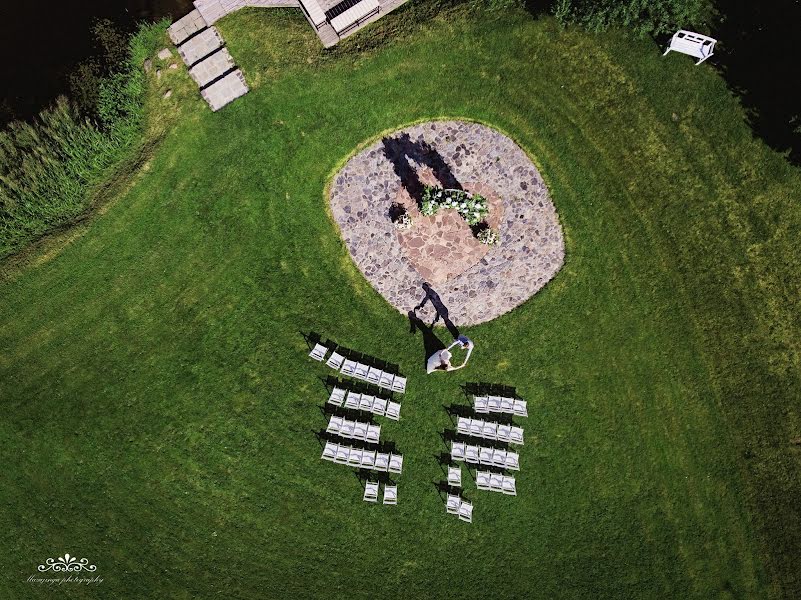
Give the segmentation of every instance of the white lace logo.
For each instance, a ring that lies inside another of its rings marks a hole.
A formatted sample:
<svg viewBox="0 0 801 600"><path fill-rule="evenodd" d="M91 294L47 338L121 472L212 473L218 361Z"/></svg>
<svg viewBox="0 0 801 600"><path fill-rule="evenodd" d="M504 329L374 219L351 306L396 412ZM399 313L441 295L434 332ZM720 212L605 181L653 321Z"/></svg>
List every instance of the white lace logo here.
<svg viewBox="0 0 801 600"><path fill-rule="evenodd" d="M38 566L38 571L43 572L52 570L54 572L78 572L83 571L94 572L97 568L95 564L90 564L86 558L79 559L66 553L65 555L56 559L48 558L45 563Z"/></svg>

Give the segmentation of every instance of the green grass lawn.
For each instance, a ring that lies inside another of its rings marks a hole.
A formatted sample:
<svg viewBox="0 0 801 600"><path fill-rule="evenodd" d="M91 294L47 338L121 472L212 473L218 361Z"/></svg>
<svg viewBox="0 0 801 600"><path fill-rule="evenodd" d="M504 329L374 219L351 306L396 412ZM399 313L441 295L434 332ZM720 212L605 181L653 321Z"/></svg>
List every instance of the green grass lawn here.
<svg viewBox="0 0 801 600"><path fill-rule="evenodd" d="M654 43L560 29L554 21L517 13L489 21L461 8L438 13L423 3L397 12L326 53L298 11L246 10L222 20L218 27L254 89L218 114L210 113L182 70L166 74L150 98L153 119L179 105L175 125L131 184L69 244L10 274L0 285L0 440L5 468L0 483L0 539L5 551L0 598L154 598L792 598L801 595L801 462L799 398L799 172L751 137L740 109L712 68L676 54L663 58ZM566 236L566 265L545 290L503 318L464 331L477 343L469 368L446 376L425 376L422 338L366 282L353 264L326 209L325 184L350 153L385 130L437 116L480 120L509 134L532 155L550 187ZM326 368L310 361L301 332L316 330L350 347L399 363L409 380L400 423L385 422L381 434L405 455L397 508L367 505L352 470L319 460ZM447 449L439 434L452 426L442 406L465 401L459 385L476 380L513 384L530 403L516 499L466 488L476 507L472 526L447 516L434 484L444 477L435 457ZM102 585L51 590L25 581L45 559L67 553L96 562ZM167 101L160 94L169 84L179 90Z"/></svg>

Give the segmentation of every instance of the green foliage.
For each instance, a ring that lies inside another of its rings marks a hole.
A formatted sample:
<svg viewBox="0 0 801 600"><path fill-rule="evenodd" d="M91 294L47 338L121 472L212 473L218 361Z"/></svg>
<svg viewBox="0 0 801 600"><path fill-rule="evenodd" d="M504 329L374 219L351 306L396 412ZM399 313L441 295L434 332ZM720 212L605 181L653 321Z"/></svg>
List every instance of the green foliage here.
<svg viewBox="0 0 801 600"><path fill-rule="evenodd" d="M78 64L68 76L68 83L70 94L70 98L76 105L80 114L95 119L99 116L99 101L104 78L127 70L131 39L129 35L120 29L109 19L96 19L92 27L92 32L96 48L96 54L90 58Z"/></svg>
<svg viewBox="0 0 801 600"><path fill-rule="evenodd" d="M479 7L491 12L518 9L524 6L523 0L474 0L474 4Z"/></svg>
<svg viewBox="0 0 801 600"><path fill-rule="evenodd" d="M80 114L92 117L96 116L99 98L100 87L103 80L100 66L96 60L88 60L79 64L68 76L69 96Z"/></svg>
<svg viewBox="0 0 801 600"><path fill-rule="evenodd" d="M42 111L34 123L12 122L0 134L0 257L13 253L32 240L80 215L89 206L89 187L102 176L106 168L120 160L141 137L144 111L144 76L141 66L145 57L154 53L167 25L163 22L155 25L142 26L127 46L127 59L109 77L97 78L97 68L86 67L78 77L82 83L75 85L80 92L77 104L95 104L98 121L86 119L77 105L62 97L51 107ZM94 83L98 83L96 97L92 96Z"/></svg>
<svg viewBox="0 0 801 600"><path fill-rule="evenodd" d="M106 68L106 72L111 73L125 68L130 50L130 41L128 35L120 29L110 20L106 18L102 18L96 20L93 24L92 29L95 40L101 51L101 58Z"/></svg>
<svg viewBox="0 0 801 600"><path fill-rule="evenodd" d="M477 225L488 213L488 205L486 199L477 193L472 195L462 190L447 190L434 186L425 186L423 191L421 213L427 216L433 215L440 209L454 209L466 220L469 225Z"/></svg>
<svg viewBox="0 0 801 600"><path fill-rule="evenodd" d="M594 31L602 31L615 26L621 26L631 29L641 36L671 33L679 28L699 28L704 24L710 13L711 8L708 0L557 0L554 9L557 19L564 24L575 23Z"/></svg>
<svg viewBox="0 0 801 600"><path fill-rule="evenodd" d="M488 245L496 245L499 241L499 237L498 232L488 227L480 229L476 234L476 238L483 244Z"/></svg>

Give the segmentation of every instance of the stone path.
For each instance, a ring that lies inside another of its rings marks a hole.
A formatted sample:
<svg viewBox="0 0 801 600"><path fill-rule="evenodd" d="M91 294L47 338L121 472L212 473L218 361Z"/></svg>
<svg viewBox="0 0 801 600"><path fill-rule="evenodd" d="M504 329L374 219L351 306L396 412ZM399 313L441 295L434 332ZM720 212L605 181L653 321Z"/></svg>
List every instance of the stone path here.
<svg viewBox="0 0 801 600"><path fill-rule="evenodd" d="M494 129L478 124L459 121L437 121L414 126L388 135L389 145L382 140L373 144L352 158L333 179L330 200L332 213L355 263L374 288L402 313L409 311L423 299L422 283L429 280L450 312L450 319L458 325L478 324L496 318L524 302L555 276L564 262L564 239L556 211L539 172L523 151L510 139ZM405 232L396 231L389 217L389 209L394 202L413 203L404 189L397 171L404 168L388 158L384 150L405 134L408 145L428 149L410 160L406 156L407 165L423 184L443 175L431 167L439 157L444 163L437 168L448 170L467 191L478 191L490 200L489 222L499 230L500 244L491 247L481 246L472 236L470 230L455 211L442 211L426 219L411 209L413 228Z"/></svg>
<svg viewBox="0 0 801 600"><path fill-rule="evenodd" d="M167 32L188 68L190 75L199 86L201 95L214 112L248 92L248 87L241 71L236 66L230 54L224 46L224 41L215 27L208 25L199 11L195 10L171 25Z"/></svg>
<svg viewBox="0 0 801 600"><path fill-rule="evenodd" d="M218 31L212 24L226 15L244 7L275 8L286 7L301 8L325 47L330 47L403 4L406 0L379 0L379 12L338 34L327 20L316 27L300 0L194 0L195 9L168 27L168 33L187 66L190 74L199 86L201 94L214 112L250 91L241 70L237 68ZM323 0L323 6L331 8L341 0Z"/></svg>

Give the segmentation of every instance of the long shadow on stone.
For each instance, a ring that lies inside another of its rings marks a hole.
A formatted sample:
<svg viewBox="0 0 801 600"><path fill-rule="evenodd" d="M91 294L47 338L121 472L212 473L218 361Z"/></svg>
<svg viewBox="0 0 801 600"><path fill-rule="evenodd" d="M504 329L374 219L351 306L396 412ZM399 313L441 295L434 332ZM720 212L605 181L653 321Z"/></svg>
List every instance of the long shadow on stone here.
<svg viewBox="0 0 801 600"><path fill-rule="evenodd" d="M383 138L382 142L385 156L393 165L393 169L412 199L420 204L422 199L423 185L414 167L409 163L409 159L421 166L427 166L431 168L434 175L445 189L463 189L460 184L443 158L432 146L423 140L413 141L407 133L403 133L398 136Z"/></svg>

